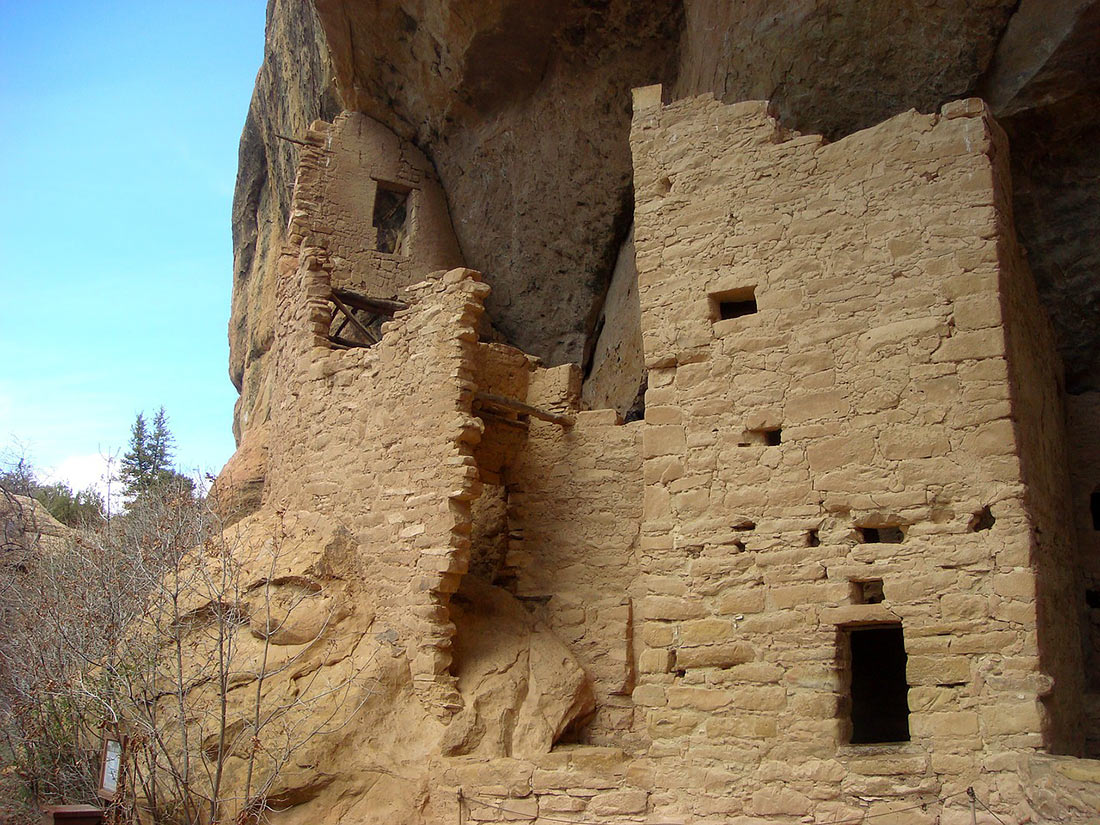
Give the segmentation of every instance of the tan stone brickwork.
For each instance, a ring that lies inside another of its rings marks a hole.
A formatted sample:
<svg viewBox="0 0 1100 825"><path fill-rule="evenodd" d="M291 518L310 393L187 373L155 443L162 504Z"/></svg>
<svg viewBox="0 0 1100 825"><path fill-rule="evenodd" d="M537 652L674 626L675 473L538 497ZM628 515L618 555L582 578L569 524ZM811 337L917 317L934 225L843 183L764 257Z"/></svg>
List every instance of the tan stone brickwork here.
<svg viewBox="0 0 1100 825"><path fill-rule="evenodd" d="M846 746L844 656L838 632L853 624L901 623L907 651L911 740L887 760L909 794L931 783L940 795L976 783L989 752L1060 744L1073 722L1050 694L1071 693L1080 667L1076 636L1037 621L1035 568L1049 562L1051 578L1071 576L1066 526L1025 493L1030 482L1045 503L1065 492L1057 403L1044 410L1041 400L1059 397L1042 316L1021 311L1031 289L1011 242L1011 217L995 184L1000 133L979 103L952 104L939 116L906 114L832 144L784 132L760 102L727 106L704 99L646 106L643 92L632 135L638 196L635 232L649 386L643 444L647 484L640 567L650 577L640 594L643 636L638 694L653 742L649 755L716 768L735 751L778 785L740 792L750 813L804 815L829 784L828 771L799 783L790 762L821 760L836 767L836 791L867 792L878 783L861 747ZM880 605L851 605L852 581L881 578L886 600ZM752 294L757 311L721 321L716 301ZM863 543L860 529L900 527L901 543ZM973 527L986 506L996 520L988 530ZM1066 598L1071 590L1055 580L1046 599ZM1021 462L1017 428L1026 435L1031 453ZM772 447L753 436L776 432Z"/></svg>
<svg viewBox="0 0 1100 825"><path fill-rule="evenodd" d="M675 823L970 822L969 787L1006 821L1091 821L1098 777L1087 763L1042 753L1081 750L1083 677L1078 543L1096 443L1083 435L1067 453L1057 363L1011 223L1002 134L978 100L948 104L939 115L904 114L832 144L783 130L760 101L729 106L704 97L664 105L653 87L636 92L634 126L636 288L648 385L643 421L622 424L629 386L615 387L616 409L581 410L581 370L573 364L549 369L512 346L478 340L487 287L473 270L435 271L458 263L443 200L424 157L361 115L314 126L306 140L277 296L268 420L249 425L262 434L235 465L261 511L239 523L259 542L272 519L310 525L293 569L356 601L338 627L356 651L384 650L359 718L319 748L278 798L295 800L279 821L314 821ZM852 631L901 625L909 741L853 745ZM328 338L334 285L405 301L372 347L334 348ZM378 254L370 234L373 179L417 187L414 212L436 230L415 222L405 260ZM1083 400L1070 404L1071 421L1096 414Z"/></svg>
<svg viewBox="0 0 1100 825"><path fill-rule="evenodd" d="M635 681L634 640L634 608L630 590L638 574L637 545L642 499L640 424L618 425L613 409L578 413L576 426L567 430L545 422L532 423L527 443L510 478L515 524L522 532L508 562L515 575L514 593L541 606L537 611L559 637L566 641L593 680L597 701L596 715L585 729L585 741L600 744L622 744L633 739L634 706L630 696Z"/></svg>
<svg viewBox="0 0 1100 825"><path fill-rule="evenodd" d="M409 142L404 141L383 125L365 115L345 112L333 123L315 122L307 133L302 151L288 238L297 233L308 235L313 242L329 251L336 275L334 285L368 291L372 297L393 297L398 289L421 279L426 273L463 264L447 211L446 200L429 160ZM378 252L377 230L372 226L379 183L408 191L406 239L398 253Z"/></svg>

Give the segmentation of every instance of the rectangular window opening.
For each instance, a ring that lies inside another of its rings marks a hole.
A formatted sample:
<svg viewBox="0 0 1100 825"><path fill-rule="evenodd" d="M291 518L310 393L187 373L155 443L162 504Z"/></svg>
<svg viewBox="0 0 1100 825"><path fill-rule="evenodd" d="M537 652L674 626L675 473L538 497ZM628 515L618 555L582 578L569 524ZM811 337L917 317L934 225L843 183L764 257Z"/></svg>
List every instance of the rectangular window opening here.
<svg viewBox="0 0 1100 825"><path fill-rule="evenodd" d="M1100 488L1090 494L1090 505L1092 525L1094 530L1100 531Z"/></svg>
<svg viewBox="0 0 1100 825"><path fill-rule="evenodd" d="M884 601L883 579L869 579L867 580L853 580L851 583L851 596L853 604L878 604Z"/></svg>
<svg viewBox="0 0 1100 825"><path fill-rule="evenodd" d="M857 531L862 543L902 543L904 539L904 529L900 526L885 526L881 527L857 527Z"/></svg>
<svg viewBox="0 0 1100 825"><path fill-rule="evenodd" d="M776 446L780 444L782 440L782 433L781 428L777 428L747 430L743 431L738 443L738 447L763 446Z"/></svg>
<svg viewBox="0 0 1100 825"><path fill-rule="evenodd" d="M910 740L908 717L906 667L907 657L901 624L849 629L847 633L849 647L851 735L850 744L860 744L904 742Z"/></svg>
<svg viewBox="0 0 1100 825"><path fill-rule="evenodd" d="M377 234L376 249L380 252L399 255L406 254L408 206L409 190L398 185L378 181L374 202L373 225Z"/></svg>
<svg viewBox="0 0 1100 825"><path fill-rule="evenodd" d="M711 312L712 321L726 320L745 316L757 313L758 309L755 293L755 286L749 286L710 294Z"/></svg>

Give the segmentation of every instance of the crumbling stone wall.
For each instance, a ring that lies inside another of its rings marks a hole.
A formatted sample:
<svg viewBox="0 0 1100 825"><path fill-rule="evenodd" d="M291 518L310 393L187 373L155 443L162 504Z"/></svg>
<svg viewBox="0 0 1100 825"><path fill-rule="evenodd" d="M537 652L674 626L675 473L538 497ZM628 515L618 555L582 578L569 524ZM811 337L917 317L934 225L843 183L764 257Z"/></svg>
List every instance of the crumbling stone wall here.
<svg viewBox="0 0 1100 825"><path fill-rule="evenodd" d="M461 266L463 262L448 214L446 200L430 161L408 141L401 140L389 129L365 115L344 112L331 124L315 120L299 145L300 160L286 243L295 249L304 243L320 247L330 259L331 286L368 292L372 298L393 298L399 289L421 280L427 273ZM405 241L398 252L379 251L378 230L373 226L374 209L380 186L407 192ZM251 426L262 426L270 408L273 377L256 372L262 386L242 395L251 405L237 411L237 421L245 438ZM275 288L269 291L269 300L279 303L278 291L286 286L286 271L280 267ZM263 309L277 324L287 320L279 314L280 306L270 305ZM271 345L269 341L264 347L265 356Z"/></svg>
<svg viewBox="0 0 1100 825"><path fill-rule="evenodd" d="M388 297L457 254L442 195L423 156L363 115L344 115L334 125L316 124L300 168L287 243L280 265L277 307L279 336L274 347L271 401L272 433L265 504L280 510L311 510L337 518L360 547L363 577L376 583L380 612L408 653L415 677L434 707L445 713L460 707L449 671L452 627L445 608L469 559L470 501L477 494L471 444L480 434L480 423L471 416L471 393L477 334L486 287L457 269L448 278L407 288L401 295L422 310L408 310L385 326L382 342L371 348L335 349L327 337L334 307L329 298L333 286L351 286L373 297ZM410 233L403 254L378 253L370 221L378 179L407 185L412 199Z"/></svg>

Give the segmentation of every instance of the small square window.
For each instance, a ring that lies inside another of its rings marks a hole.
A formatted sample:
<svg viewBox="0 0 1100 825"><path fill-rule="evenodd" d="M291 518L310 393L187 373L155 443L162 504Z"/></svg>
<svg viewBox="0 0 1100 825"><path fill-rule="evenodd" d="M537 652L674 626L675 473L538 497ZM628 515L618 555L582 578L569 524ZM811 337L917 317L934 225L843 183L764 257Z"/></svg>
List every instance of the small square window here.
<svg viewBox="0 0 1100 825"><path fill-rule="evenodd" d="M867 580L859 580L851 582L851 595L853 603L858 604L881 604L884 600L883 579L869 579Z"/></svg>
<svg viewBox="0 0 1100 825"><path fill-rule="evenodd" d="M712 321L726 320L753 314L759 311L755 295L755 286L751 286L709 294Z"/></svg>
<svg viewBox="0 0 1100 825"><path fill-rule="evenodd" d="M782 431L778 426L773 428L750 430L743 431L741 437L738 442L738 447L761 446L778 446L782 441Z"/></svg>

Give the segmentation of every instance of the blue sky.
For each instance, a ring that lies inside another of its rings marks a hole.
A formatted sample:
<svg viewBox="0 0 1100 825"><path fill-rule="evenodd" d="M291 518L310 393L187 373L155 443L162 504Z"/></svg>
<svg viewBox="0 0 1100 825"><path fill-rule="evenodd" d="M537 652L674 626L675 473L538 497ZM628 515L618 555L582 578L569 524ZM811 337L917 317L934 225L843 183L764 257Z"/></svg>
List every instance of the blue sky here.
<svg viewBox="0 0 1100 825"><path fill-rule="evenodd" d="M99 455L125 446L135 414L165 405L177 443L177 462L186 470L217 471L234 450L230 421L236 394L227 377L227 329L232 277L230 211L239 137L263 50L264 0L108 2L104 0L0 0L0 454L23 448L36 465L81 488L99 475Z"/></svg>

